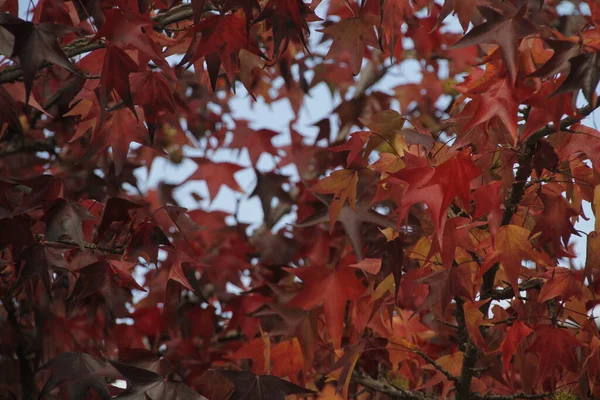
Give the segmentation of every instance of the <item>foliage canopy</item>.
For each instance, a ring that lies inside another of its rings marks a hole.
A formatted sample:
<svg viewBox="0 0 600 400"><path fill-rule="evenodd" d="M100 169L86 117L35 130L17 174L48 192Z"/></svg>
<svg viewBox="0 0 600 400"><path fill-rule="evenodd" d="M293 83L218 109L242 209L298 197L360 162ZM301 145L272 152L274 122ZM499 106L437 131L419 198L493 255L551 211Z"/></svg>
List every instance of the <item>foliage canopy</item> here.
<svg viewBox="0 0 600 400"><path fill-rule="evenodd" d="M600 133L586 119L598 106L596 88L600 79L600 3L596 0L311 0L137 0L38 0L25 12L16 0L0 0L0 369L1 398L282 399L286 398L353 399L541 399L600 398L600 331L593 314L600 291L600 218L585 236L573 227L589 203L596 218L600 209ZM336 105L328 117L301 133L294 118L287 130L275 131L236 117L231 102L244 95L265 103L287 102L297 118L314 93L325 87ZM263 214L261 223L249 226L244 215L220 210L214 200L222 189L242 200L258 197ZM194 173L172 184L172 176L149 188L141 178L159 167L195 163ZM179 185L206 185L208 198L182 199ZM410 81L387 85L390 76L406 71L409 63L415 72ZM574 234L587 240L587 254L577 254L571 239ZM255 188L237 178L242 170L254 172Z"/></svg>

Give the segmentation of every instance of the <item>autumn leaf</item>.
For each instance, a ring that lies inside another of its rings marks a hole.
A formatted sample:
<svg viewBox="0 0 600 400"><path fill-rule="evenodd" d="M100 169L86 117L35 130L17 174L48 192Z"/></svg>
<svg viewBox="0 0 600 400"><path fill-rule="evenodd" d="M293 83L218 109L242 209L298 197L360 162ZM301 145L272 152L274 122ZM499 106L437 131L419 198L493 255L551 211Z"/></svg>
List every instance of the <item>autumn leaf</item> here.
<svg viewBox="0 0 600 400"><path fill-rule="evenodd" d="M25 283L24 282L33 278L37 277L41 280L48 295L51 299L52 294L51 287L51 277L54 273L54 268L58 268L68 270L69 266L63 255L69 248L64 245L56 245L36 243L26 248L21 257L23 262L23 266L19 271L18 279L13 286L18 287Z"/></svg>
<svg viewBox="0 0 600 400"><path fill-rule="evenodd" d="M569 329L560 328L548 325L539 325L534 329L535 335L532 343L527 349L528 352L538 353L539 359L539 367L537 373L538 381L542 381L548 376L554 373L557 368L561 366L572 372L576 371L580 363L577 359L576 352L577 348L585 345L573 335Z"/></svg>
<svg viewBox="0 0 600 400"><path fill-rule="evenodd" d="M280 54L286 50L293 34L303 45L307 49L306 38L309 32L307 21L308 17L314 15L313 11L305 4L303 0L269 0L258 17L253 21L256 23L264 20L268 21L273 33L274 40L273 53L273 58L278 59Z"/></svg>
<svg viewBox="0 0 600 400"><path fill-rule="evenodd" d="M573 234L580 236L571 223L571 218L578 215L578 214L563 196L556 194L551 194L541 193L540 198L545 208L538 217L535 227L532 229L530 237L533 237L537 232L541 233L539 240L540 245L547 243L551 244L553 249L558 252L562 245L567 246L569 237Z"/></svg>
<svg viewBox="0 0 600 400"><path fill-rule="evenodd" d="M589 104L595 104L596 100L596 89L600 80L600 73L597 71L600 66L600 57L598 52L592 53L585 53L569 59L570 66L570 70L566 78L554 94L559 94L567 92L577 92L581 89L584 96Z"/></svg>
<svg viewBox="0 0 600 400"><path fill-rule="evenodd" d="M507 334L501 346L502 350L502 356L504 371L508 373L511 359L515 353L519 344L534 331L522 322L517 320L507 329Z"/></svg>
<svg viewBox="0 0 600 400"><path fill-rule="evenodd" d="M266 173L262 173L256 168L255 172L257 179L256 185L249 197L258 196L263 210L263 215L265 222L269 225L273 225L272 214L272 209L271 205L274 198L276 198L281 202L289 204L293 203L290 194L283 189L282 185L290 180L288 176L280 175L273 171Z"/></svg>
<svg viewBox="0 0 600 400"><path fill-rule="evenodd" d="M140 66L122 49L116 46L109 46L106 50L99 86L99 103L103 114L111 98L112 91L115 91L123 102L131 111L134 115L138 118L133 102L129 80L130 74L138 71ZM114 72L119 70L119 74Z"/></svg>
<svg viewBox="0 0 600 400"><path fill-rule="evenodd" d="M288 305L294 307L298 307L308 310L323 304L323 312L327 321L328 330L335 348L340 348L344 323L344 316L347 301L356 299L366 290L356 275L355 268L343 267L334 270L324 267L310 267L308 268L285 268L285 270L296 276L305 283L303 288Z"/></svg>
<svg viewBox="0 0 600 400"><path fill-rule="evenodd" d="M518 105L515 94L507 79L501 79L490 83L478 88L478 92L474 100L474 106L473 114L469 117L469 121L463 128L467 130L474 127L479 124L488 123L494 118L502 122L502 123L513 139L515 144L518 139L518 118L517 113ZM460 119L471 107L465 107L461 113L457 114L454 118L456 120Z"/></svg>
<svg viewBox="0 0 600 400"><path fill-rule="evenodd" d="M126 161L130 146L133 142L144 145L151 146L149 132L144 123L143 113L138 110L135 116L130 110L121 108L117 110L109 113L104 122L93 134L91 142L88 148L88 156L95 155L109 147L112 149L115 168L115 174L121 174ZM135 117L141 114L140 119Z"/></svg>
<svg viewBox="0 0 600 400"><path fill-rule="evenodd" d="M192 65L201 58L205 58L213 91L215 90L220 68L222 66L231 84L235 81L235 74L238 69L239 52L244 49L256 54L262 54L256 45L249 37L245 19L240 12L223 15L212 14L198 23L193 29L195 36L187 53L182 61Z"/></svg>
<svg viewBox="0 0 600 400"><path fill-rule="evenodd" d="M134 72L129 75L129 80L134 104L141 106L144 111L144 115L147 122L152 123L156 122L161 111L165 111L175 113L176 109L174 99L172 95L173 91L169 83L161 72L146 71L144 72Z"/></svg>
<svg viewBox="0 0 600 400"><path fill-rule="evenodd" d="M471 181L481 175L481 170L473 161L469 150L457 153L457 156L436 167L435 172L429 183L433 185L437 184L441 186L444 194L443 197L442 209L446 209L451 204L455 197L459 197L462 201L464 208L469 207L471 194L470 187Z"/></svg>
<svg viewBox="0 0 600 400"><path fill-rule="evenodd" d="M347 170L338 170L332 172L329 176L321 180L310 189L314 192L321 194L333 194L334 196L329 209L330 213L331 230L339 217L343 207L347 202L353 210L355 209L356 197L356 189L358 182L358 172Z"/></svg>
<svg viewBox="0 0 600 400"><path fill-rule="evenodd" d="M255 130L249 127L247 121L238 121L238 124L234 132L233 139L229 146L230 148L239 149L246 148L249 154L252 165L256 166L262 154L277 155L277 150L272 143L272 139L279 134L274 131L266 129Z"/></svg>
<svg viewBox="0 0 600 400"><path fill-rule="evenodd" d="M352 72L355 76L360 72L365 46L378 47L377 38L375 34L375 27L377 20L374 15L366 14L360 16L346 19L329 26L321 31L322 32L332 37L333 41L325 59L338 58L347 53L349 57L349 61Z"/></svg>
<svg viewBox="0 0 600 400"><path fill-rule="evenodd" d="M105 398L110 398L111 396L104 377L119 378L120 374L107 362L93 357L85 353L65 352L43 365L40 370L50 369L53 373L46 382L39 395L40 399L48 394L55 388L64 383L69 383L68 391L70 399L85 398L90 390Z"/></svg>
<svg viewBox="0 0 600 400"><path fill-rule="evenodd" d="M438 16L438 21L436 25L440 25L443 20L447 18L451 14L456 15L464 32L467 32L470 23L474 13L478 12L478 5L482 5L488 2L488 0L448 0L443 3Z"/></svg>
<svg viewBox="0 0 600 400"><path fill-rule="evenodd" d="M466 298L472 300L472 284L471 271L469 265L462 265L454 268L444 269L440 271L434 272L423 278L416 280L415 282L429 285L429 293L423 304L419 307L422 309L428 309L439 303L443 311L455 296L461 296Z"/></svg>
<svg viewBox="0 0 600 400"><path fill-rule="evenodd" d="M234 178L235 173L245 168L229 162L214 162L205 158L190 158L198 164L198 168L187 180L204 180L207 185L210 198L214 200L220 189L224 184L234 191L243 192L243 191Z"/></svg>
<svg viewBox="0 0 600 400"><path fill-rule="evenodd" d="M513 16L507 17L490 7L479 6L477 10L487 19L485 23L475 27L452 46L458 48L469 46L482 43L493 43L498 45L506 68L508 72L511 86L515 83L517 76L518 61L517 56L517 49L520 39L538 33L537 29L524 15L527 7L523 7Z"/></svg>
<svg viewBox="0 0 600 400"><path fill-rule="evenodd" d="M535 250L529 240L530 232L526 229L513 224L501 226L498 233L493 240L488 242L491 246L491 250L486 256L478 274L480 277L497 262L501 263L512 286L516 294L518 291L518 280L522 266L522 260L529 260L541 265L552 265L547 255Z"/></svg>
<svg viewBox="0 0 600 400"><path fill-rule="evenodd" d="M235 389L231 396L236 399L245 400L261 400L266 398L274 400L285 400L286 396L294 394L312 394L314 392L272 375L256 375L249 372L222 369L217 372L224 376L233 383ZM213 398L210 400L222 400L217 398Z"/></svg>
<svg viewBox="0 0 600 400"><path fill-rule="evenodd" d="M582 282L582 275L581 271L573 271L564 267L556 267L541 275L541 276L547 279L543 286L538 298L537 301L542 302L558 297L565 301L569 300L572 296L581 297L582 292L581 288Z"/></svg>
<svg viewBox="0 0 600 400"><path fill-rule="evenodd" d="M463 305L464 314L466 323L466 327L469 337L475 346L482 350L486 350L487 348L486 342L483 336L480 328L492 324L484 322L486 319L481 310L481 307L486 303L490 301L490 299L472 302L468 302Z"/></svg>
<svg viewBox="0 0 600 400"><path fill-rule="evenodd" d="M133 233L132 237L126 249L125 257L128 258L134 259L138 257L142 257L149 261L156 263L158 259L158 253L160 246L171 247L173 246L163 231L156 224L149 222L144 222L137 227Z"/></svg>
<svg viewBox="0 0 600 400"><path fill-rule="evenodd" d="M360 199L353 208L351 204L343 204L340 211L337 219L342 225L353 249L359 261L363 259L363 240L361 232L364 223L371 223L383 228L395 228L397 224L388 217L381 214L374 210L367 199ZM296 224L297 227L308 227L323 223L330 223L330 233L333 229L331 221L332 206L339 207L339 202L334 204L335 199L331 199L317 193L317 198L328 207L326 209L316 213Z"/></svg>
<svg viewBox="0 0 600 400"><path fill-rule="evenodd" d="M152 371L142 368L117 361L111 361L112 366L122 374L127 380L133 384L115 398L129 399L144 398L179 398L187 400L206 400L205 397L197 393L182 382L171 378L162 376Z"/></svg>
<svg viewBox="0 0 600 400"><path fill-rule="evenodd" d="M52 23L44 23L36 25L7 13L0 13L0 27L11 33L14 37L14 41L11 58L18 57L23 73L26 95L25 103L28 103L36 73L46 61L64 68L73 73L79 75L81 74L66 56L58 44L57 38L69 30Z"/></svg>

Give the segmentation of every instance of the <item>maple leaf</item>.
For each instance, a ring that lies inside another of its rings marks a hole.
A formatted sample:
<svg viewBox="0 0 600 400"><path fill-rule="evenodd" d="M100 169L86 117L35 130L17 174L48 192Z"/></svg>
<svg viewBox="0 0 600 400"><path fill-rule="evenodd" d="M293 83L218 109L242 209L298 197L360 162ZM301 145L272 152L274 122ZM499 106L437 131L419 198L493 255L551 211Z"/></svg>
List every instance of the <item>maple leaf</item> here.
<svg viewBox="0 0 600 400"><path fill-rule="evenodd" d="M538 143L538 148L532 159L532 167L536 172L538 176L542 175L544 169L551 171L555 171L560 161L554 147L550 142L545 139L541 139Z"/></svg>
<svg viewBox="0 0 600 400"><path fill-rule="evenodd" d="M406 143L398 142L398 138L403 139L401 133L403 127L406 119L394 110L386 110L374 115L370 120L361 119L361 122L371 131L377 135L370 135L365 153L365 157L371 154L372 151L384 143L391 145L398 154L402 155L407 148Z"/></svg>
<svg viewBox="0 0 600 400"><path fill-rule="evenodd" d="M480 309L485 304L490 301L490 299L465 303L463 307L465 318L467 331L471 340L479 349L484 350L487 348L485 340L483 337L480 327L491 324L485 322L485 317Z"/></svg>
<svg viewBox="0 0 600 400"><path fill-rule="evenodd" d="M544 206L544 209L538 218L536 224L532 230L530 237L541 231L541 236L539 240L540 245L550 242L555 250L561 249L561 240L565 247L568 245L569 237L573 234L580 236L571 223L571 218L578 215L575 210L564 197L558 194L551 194L541 193L540 198Z"/></svg>
<svg viewBox="0 0 600 400"><path fill-rule="evenodd" d="M99 86L99 93L98 97L102 115L108 104L112 91L116 91L125 105L129 108L134 115L138 118L133 102L129 80L129 75L139 70L139 66L125 51L118 47L110 45L106 49Z"/></svg>
<svg viewBox="0 0 600 400"><path fill-rule="evenodd" d="M382 26L385 39L389 45L388 48L392 54L396 55L395 50L402 31L401 27L403 23L411 21L414 16L414 11L411 5L411 2L406 0L384 0L381 5L381 26Z"/></svg>
<svg viewBox="0 0 600 400"><path fill-rule="evenodd" d="M436 25L437 26L441 25L441 22L451 13L457 16L458 19L464 32L467 32L469 25L471 22L474 13L477 12L477 5L479 5L483 2L487 2L487 0L448 0L443 3L439 13Z"/></svg>
<svg viewBox="0 0 600 400"><path fill-rule="evenodd" d="M516 144L518 137L518 103L512 87L506 79L500 79L488 85L478 88L478 93L473 102L473 107L470 102L462 111L452 119L457 120L469 112L473 112L469 117L469 121L464 127L465 131L476 126L489 121L493 118L500 120L511 136Z"/></svg>
<svg viewBox="0 0 600 400"><path fill-rule="evenodd" d="M214 92L219 74L221 64L232 84L235 80L235 74L238 68L239 54L242 49L248 50L255 54L262 55L255 43L249 39L245 19L237 12L231 14L219 15L212 14L193 27L195 38L180 65L186 62L191 66L201 58L205 58L210 79Z"/></svg>
<svg viewBox="0 0 600 400"><path fill-rule="evenodd" d="M18 57L23 74L26 93L26 105L29 101L29 98L37 71L42 67L45 61L52 63L66 69L74 74L81 75L81 73L70 61L57 43L57 37L67 32L69 28L64 28L52 23L44 23L36 25L7 13L0 13L0 27L11 33L14 37L14 41L11 58Z"/></svg>
<svg viewBox="0 0 600 400"><path fill-rule="evenodd" d="M272 375L256 375L252 373L244 371L226 370L218 370L218 373L224 376L233 383L235 389L231 395L231 398L242 400L285 400L286 396L294 394L313 394L315 392L279 378ZM216 398L211 398L211 400L223 400Z"/></svg>
<svg viewBox="0 0 600 400"><path fill-rule="evenodd" d="M509 365L512 357L515 353L519 344L528 336L534 331L522 322L517 320L507 329L507 333L503 342L501 346L502 352L502 357L504 370L507 374L509 370Z"/></svg>
<svg viewBox="0 0 600 400"><path fill-rule="evenodd" d="M57 245L36 243L26 248L22 254L21 259L24 263L23 268L20 269L17 281L15 282L14 287L19 287L27 280L37 276L40 278L49 297L52 297L51 285L50 278L52 274L52 269L56 268L69 269L68 263L62 254L69 248L64 245Z"/></svg>
<svg viewBox="0 0 600 400"><path fill-rule="evenodd" d="M205 158L196 158L192 157L191 159L198 164L198 169L187 180L204 180L207 185L210 198L214 199L217 195L222 185L225 185L234 191L243 192L243 191L237 183L233 174L245 168L236 164L225 162L214 162Z"/></svg>
<svg viewBox="0 0 600 400"><path fill-rule="evenodd" d="M55 388L64 383L68 383L69 398L73 399L86 398L89 390L92 390L104 398L111 398L109 390L104 377L116 378L120 378L120 374L107 362L93 357L84 353L66 352L59 355L41 367L40 370L51 369L51 375L40 392L39 399L47 395Z"/></svg>
<svg viewBox="0 0 600 400"><path fill-rule="evenodd" d="M134 259L141 256L150 261L156 263L158 259L158 251L160 246L172 247L171 243L163 231L156 224L149 222L144 222L137 227L126 249L125 257Z"/></svg>
<svg viewBox="0 0 600 400"><path fill-rule="evenodd" d="M229 146L229 147L237 149L247 148L252 163L255 167L259 160L260 156L264 153L273 155L277 155L277 150L272 143L273 137L278 136L277 132L267 129L255 130L249 127L247 121L237 121L237 125L233 135L233 139Z"/></svg>
<svg viewBox="0 0 600 400"><path fill-rule="evenodd" d="M375 211L366 199L362 199L357 202L353 209L352 205L343 204L336 220L341 223L344 229L356 256L359 261L363 259L363 240L361 230L363 223L368 222L384 228L395 228L397 224L387 217ZM301 222L296 224L297 227L307 227L323 223L331 223L331 211L332 199L316 194L316 197L323 203L328 206L328 209L314 214L305 219Z"/></svg>
<svg viewBox="0 0 600 400"><path fill-rule="evenodd" d="M528 352L538 353L539 357L539 362L537 372L537 376L541 383L547 376L552 375L557 367L561 365L570 371L575 372L580 365L576 353L576 348L585 345L581 341L574 336L569 329L562 328L546 325L539 325L534 329L535 335L532 343L527 349Z"/></svg>
<svg viewBox="0 0 600 400"><path fill-rule="evenodd" d="M352 209L355 210L356 196L356 190L358 182L358 174L356 171L344 170L338 170L332 172L329 176L321 180L309 189L312 191L321 194L333 194L334 196L329 208L330 216L331 230L333 230L334 223L338 220L343 207L347 201Z"/></svg>
<svg viewBox="0 0 600 400"><path fill-rule="evenodd" d="M442 187L438 184L429 184L432 177L435 173L435 169L428 167L412 167L408 168L404 168L386 178L382 183L391 183L390 194L398 206L397 212L398 216L398 226L407 216L410 208L417 203L425 203L430 211L438 237L442 237L446 216L443 207L443 196Z"/></svg>
<svg viewBox="0 0 600 400"><path fill-rule="evenodd" d="M457 195L461 199L465 208L470 204L470 184L472 180L478 177L482 174L481 170L472 160L470 151L468 149L458 153L456 157L452 158L435 168L435 172L430 181L429 184L433 185L438 184L442 187L443 195L442 209L447 209Z"/></svg>
<svg viewBox="0 0 600 400"><path fill-rule="evenodd" d="M95 35L94 39L105 37L112 45L123 48L130 44L155 62L160 68L174 76L169 65L159 53L156 48L153 38L156 35L153 30L152 24L152 20L146 16L137 13L138 9L134 12L113 8L106 8L103 10L105 22Z"/></svg>
<svg viewBox="0 0 600 400"><path fill-rule="evenodd" d="M547 255L535 250L529 241L530 231L519 226L510 224L501 227L498 232L493 241L493 251L488 252L480 269L478 275L482 276L485 272L491 268L494 263L500 262L503 266L510 283L517 294L518 292L518 280L522 265L522 260L530 260L540 265L551 265L552 263Z"/></svg>
<svg viewBox="0 0 600 400"><path fill-rule="evenodd" d="M335 152L339 152L348 151L346 162L346 167L349 168L355 161L362 151L365 144L368 140L371 135L370 132L358 131L350 134L350 138L344 143L340 145L330 147L329 150ZM359 162L363 160L360 158Z"/></svg>
<svg viewBox="0 0 600 400"><path fill-rule="evenodd" d="M513 86L517 77L518 62L517 57L517 51L519 40L527 36L537 34L538 30L529 20L523 17L527 7L523 7L513 16L508 18L492 8L483 6L478 6L478 10L485 18L487 22L475 27L453 45L454 49L482 43L493 43L499 46L505 65L509 75L510 82Z"/></svg>
<svg viewBox="0 0 600 400"><path fill-rule="evenodd" d="M306 37L309 32L307 18L314 15L313 11L305 4L303 0L269 0L258 17L254 21L254 23L267 20L272 28L274 41L273 59L278 59L280 54L284 52L289 44L290 38L294 33L307 50Z"/></svg>
<svg viewBox="0 0 600 400"><path fill-rule="evenodd" d="M576 114L573 104L572 98L573 94L569 93L558 95L551 95L557 87L558 82L548 82L542 85L542 89L526 101L531 106L524 129L520 136L520 140L525 140L537 131L545 127L548 123L548 115L550 112L552 117L551 121L555 127L559 127L562 116L566 115L574 117Z"/></svg>
<svg viewBox="0 0 600 400"><path fill-rule="evenodd" d="M175 114L176 108L172 90L169 83L162 73L151 71L135 72L129 75L129 80L131 89L133 96L134 103L141 106L144 111L144 115L147 122L152 123L156 122L160 112L164 110Z"/></svg>
<svg viewBox="0 0 600 400"><path fill-rule="evenodd" d="M315 311L309 311L298 308L283 306L276 303L272 303L268 305L278 315L283 319L269 332L271 336L277 336L282 335L297 338L303 354L305 370L309 370L316 353L319 336L317 326L317 320Z"/></svg>
<svg viewBox="0 0 600 400"><path fill-rule="evenodd" d="M583 276L581 271L573 271L564 267L556 267L541 275L541 276L547 279L543 286L538 298L537 301L542 302L558 297L565 301L569 300L573 296L580 298L582 293L582 280Z"/></svg>
<svg viewBox="0 0 600 400"><path fill-rule="evenodd" d="M395 287L394 296L395 301L397 305L398 293L400 288L403 264L404 262L404 250L403 252L404 243L402 237L398 237L387 242L382 249L381 268L378 272L376 283L378 286L388 275L393 274Z"/></svg>
<svg viewBox="0 0 600 400"><path fill-rule="evenodd" d="M272 209L271 205L274 198L276 198L281 202L289 204L293 204L290 194L282 188L282 185L290 180L288 176L280 175L272 171L264 174L255 168L255 172L257 179L256 186L249 197L258 196L263 210L263 217L268 226L272 226L273 222L271 213Z"/></svg>
<svg viewBox="0 0 600 400"><path fill-rule="evenodd" d="M334 38L333 42L325 58L329 59L342 56L345 52L349 54L349 61L352 72L355 76L360 72L365 46L377 47L378 45L375 33L375 26L377 23L377 18L373 14L362 14L357 17L349 18L333 24L320 31Z"/></svg>
<svg viewBox="0 0 600 400"><path fill-rule="evenodd" d="M596 98L596 89L600 80L600 57L598 52L592 53L584 53L568 60L571 66L569 73L566 78L557 90L555 94L581 90L585 98L589 104L595 104Z"/></svg>
<svg viewBox="0 0 600 400"><path fill-rule="evenodd" d="M142 206L125 199L115 197L111 197L106 202L102 216L101 222L98 228L96 239L96 244L104 241L109 242L110 240L105 239L105 233L113 226L121 226L123 223L132 221L132 211L141 208Z"/></svg>
<svg viewBox="0 0 600 400"><path fill-rule="evenodd" d="M475 203L475 212L472 218L477 219L486 216L492 235L496 235L501 225L502 217L503 196L501 194L503 183L500 181L494 181L479 188L472 193L472 197Z"/></svg>
<svg viewBox="0 0 600 400"><path fill-rule="evenodd" d="M188 400L207 400L205 397L197 393L184 383L167 376L162 376L153 371L117 361L110 361L110 364L124 376L127 380L133 384L115 398L122 399L143 399L174 398Z"/></svg>
<svg viewBox="0 0 600 400"><path fill-rule="evenodd" d="M437 304L441 304L442 312L444 312L447 306L455 296L462 296L472 300L472 282L470 266L466 265L462 265L457 267L446 269L432 273L426 277L418 279L415 282L429 285L429 293L425 301L421 304L420 309L428 309Z"/></svg>
<svg viewBox="0 0 600 400"><path fill-rule="evenodd" d="M145 292L146 290L138 284L132 276L133 265L129 263L121 263L117 261L99 261L81 268L77 271L80 275L69 297L79 300L100 292L108 302L113 301L115 292L121 287L140 290Z"/></svg>
<svg viewBox="0 0 600 400"><path fill-rule="evenodd" d="M345 309L347 301L353 300L359 297L366 289L356 275L356 269L342 266L336 269L332 269L324 267L283 268L304 282L304 287L287 306L298 307L307 310L317 307L322 303L323 307L323 312L327 321L327 328L330 334L335 349L340 348L343 330Z"/></svg>
<svg viewBox="0 0 600 400"><path fill-rule="evenodd" d="M115 172L117 175L121 173L125 164L131 143L133 142L148 146L150 146L150 138L148 130L143 122L143 114L139 109L137 114L142 114L142 118L137 119L129 110L122 108L110 113L106 118L103 123L93 134L88 150L88 156L96 154L109 147L112 149L115 168Z"/></svg>
<svg viewBox="0 0 600 400"><path fill-rule="evenodd" d="M571 67L569 60L579 55L582 47L578 44L568 40L559 40L547 39L544 41L553 51L552 56L548 59L544 65L528 76L535 77L546 78L554 76L560 73L567 72Z"/></svg>

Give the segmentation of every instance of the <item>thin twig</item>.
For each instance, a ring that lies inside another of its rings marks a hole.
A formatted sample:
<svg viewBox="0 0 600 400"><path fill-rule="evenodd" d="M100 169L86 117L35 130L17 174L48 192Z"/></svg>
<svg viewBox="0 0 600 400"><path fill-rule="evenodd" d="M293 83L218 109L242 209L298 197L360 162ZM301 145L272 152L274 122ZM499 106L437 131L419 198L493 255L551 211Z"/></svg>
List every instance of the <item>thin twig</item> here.
<svg viewBox="0 0 600 400"><path fill-rule="evenodd" d="M515 400L524 399L529 400L542 399L549 398L553 393L549 392L538 394L528 394L521 392L511 395L498 395L488 394L484 395L476 394L472 397L475 399L482 400Z"/></svg>
<svg viewBox="0 0 600 400"><path fill-rule="evenodd" d="M420 392L404 389L393 385L381 379L374 379L367 375L360 373L355 370L352 376L353 381L374 391L390 396L395 399L420 400L426 400L432 398Z"/></svg>

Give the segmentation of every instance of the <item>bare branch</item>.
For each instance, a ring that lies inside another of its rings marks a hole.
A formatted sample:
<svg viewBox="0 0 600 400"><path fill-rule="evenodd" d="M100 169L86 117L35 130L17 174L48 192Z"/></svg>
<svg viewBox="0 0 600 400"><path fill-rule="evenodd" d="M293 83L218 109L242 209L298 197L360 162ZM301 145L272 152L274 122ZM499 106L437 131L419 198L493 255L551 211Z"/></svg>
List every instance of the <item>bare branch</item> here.
<svg viewBox="0 0 600 400"><path fill-rule="evenodd" d="M420 350L416 349L411 349L414 353L418 355L424 359L430 364L437 370L443 374L448 380L452 381L457 382L459 378L453 375L426 354Z"/></svg>
<svg viewBox="0 0 600 400"><path fill-rule="evenodd" d="M354 381L365 387L377 392L389 395L395 399L422 400L432 399L432 398L423 393L405 389L395 386L381 379L374 379L367 375L360 373L355 370L352 376L353 381Z"/></svg>
<svg viewBox="0 0 600 400"><path fill-rule="evenodd" d="M476 394L474 397L475 399L486 400L510 400L529 399L529 400L549 398L553 393L549 392L538 394L527 394L520 392L512 395L495 395L491 394L483 395Z"/></svg>

